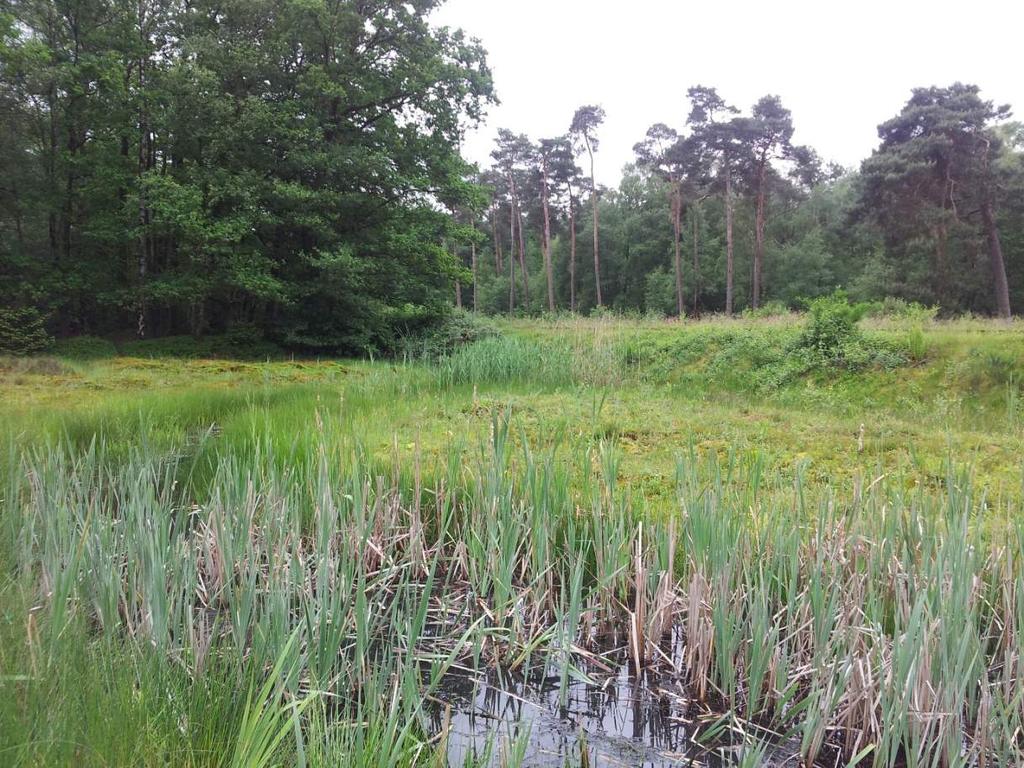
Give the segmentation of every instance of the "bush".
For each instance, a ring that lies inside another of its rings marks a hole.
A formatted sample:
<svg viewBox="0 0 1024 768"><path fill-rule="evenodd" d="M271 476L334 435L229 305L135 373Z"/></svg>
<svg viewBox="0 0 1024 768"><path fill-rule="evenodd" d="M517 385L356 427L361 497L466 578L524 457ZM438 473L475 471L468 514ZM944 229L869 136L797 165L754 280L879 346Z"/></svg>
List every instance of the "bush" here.
<svg viewBox="0 0 1024 768"><path fill-rule="evenodd" d="M827 373L839 368L854 371L874 366L891 369L906 364L906 353L879 339L868 339L857 326L870 307L867 303L851 304L843 291L837 291L831 295L812 300L808 303L809 317L806 325L790 346L785 363L767 379L773 387L783 384L799 376L814 373Z"/></svg>
<svg viewBox="0 0 1024 768"><path fill-rule="evenodd" d="M397 349L401 355L415 359L436 360L451 354L461 347L474 342L498 335L495 327L478 316L464 310L456 309L441 321L402 338Z"/></svg>
<svg viewBox="0 0 1024 768"><path fill-rule="evenodd" d="M93 336L84 335L57 340L53 351L56 356L67 359L83 361L103 359L117 356L117 350L114 344L108 340Z"/></svg>
<svg viewBox="0 0 1024 768"><path fill-rule="evenodd" d="M907 350L912 361L921 362L926 358L928 350L928 342L922 327L919 324L910 330L907 335Z"/></svg>
<svg viewBox="0 0 1024 768"><path fill-rule="evenodd" d="M674 274L668 272L662 268L658 268L647 275L645 282L644 307L648 314L661 317L677 314L677 303Z"/></svg>
<svg viewBox="0 0 1024 768"><path fill-rule="evenodd" d="M0 354L23 356L39 353L49 348L54 341L45 328L45 316L34 307L0 309Z"/></svg>
<svg viewBox="0 0 1024 768"><path fill-rule="evenodd" d="M831 295L818 298L808 302L809 320L803 331L797 340L796 347L809 352L824 361L841 361L847 348L859 341L861 337L857 324L869 307L864 304L851 305L843 291L837 291Z"/></svg>
<svg viewBox="0 0 1024 768"><path fill-rule="evenodd" d="M763 319L784 316L790 313L790 309L784 302L773 300L764 304L757 309L747 308L743 310L742 315L747 318L758 319Z"/></svg>
<svg viewBox="0 0 1024 768"><path fill-rule="evenodd" d="M907 320L919 323L925 323L934 320L940 309L937 305L929 307L916 302L909 302L899 297L888 297L880 302L871 302L868 306L866 317Z"/></svg>

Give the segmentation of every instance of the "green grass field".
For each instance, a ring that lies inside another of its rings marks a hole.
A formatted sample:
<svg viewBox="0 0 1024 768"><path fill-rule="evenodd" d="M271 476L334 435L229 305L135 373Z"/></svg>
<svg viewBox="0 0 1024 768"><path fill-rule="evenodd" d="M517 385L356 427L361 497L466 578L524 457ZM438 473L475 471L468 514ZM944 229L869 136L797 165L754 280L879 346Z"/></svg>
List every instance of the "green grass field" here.
<svg viewBox="0 0 1024 768"><path fill-rule="evenodd" d="M607 319L505 322L496 334L434 361L239 361L168 356L161 344L135 345L132 358L0 360L1 424L0 763L17 765L444 765L444 738L423 725L422 708L451 666L526 668L540 660L575 675L611 644L625 649L636 671L658 663L658 640L673 626L685 635L685 665L673 671L694 691L695 705L749 736L748 765L768 732L794 738L807 765L831 750L846 763L928 765L1012 764L1021 757L1024 585L1021 569L1024 328L1016 324L865 322L865 361L794 367L792 350L805 319L789 316L767 320L710 320L685 324ZM494 757L515 765L520 745L498 733Z"/></svg>

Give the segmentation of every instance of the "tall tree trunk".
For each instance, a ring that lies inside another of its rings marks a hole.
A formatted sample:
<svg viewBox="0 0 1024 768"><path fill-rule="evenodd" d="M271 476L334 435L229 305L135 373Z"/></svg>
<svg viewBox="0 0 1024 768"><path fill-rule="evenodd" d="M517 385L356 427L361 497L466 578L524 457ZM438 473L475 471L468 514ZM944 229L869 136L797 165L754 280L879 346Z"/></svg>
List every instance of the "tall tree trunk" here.
<svg viewBox="0 0 1024 768"><path fill-rule="evenodd" d="M471 264L473 280L472 293L472 306L475 313L478 309L478 279L477 256L475 242L471 242Z"/></svg>
<svg viewBox="0 0 1024 768"><path fill-rule="evenodd" d="M569 269L570 291L570 311L575 313L577 304L576 291L576 245L575 206L574 199L570 191L569 223L570 235L570 250Z"/></svg>
<svg viewBox="0 0 1024 768"><path fill-rule="evenodd" d="M514 271L515 259L511 252L508 259L509 269L509 313L510 315L514 313L515 303L515 276ZM514 223L513 226L513 239L512 243L514 249Z"/></svg>
<svg viewBox="0 0 1024 768"><path fill-rule="evenodd" d="M694 315L699 316L700 269L699 246L699 209L696 204L691 209L692 219L693 241L693 299L692 304Z"/></svg>
<svg viewBox="0 0 1024 768"><path fill-rule="evenodd" d="M542 156L542 203L544 223L544 240L543 247L548 299L548 308L550 312L555 312L555 305L553 275L551 252L551 236L547 176L548 175L546 158Z"/></svg>
<svg viewBox="0 0 1024 768"><path fill-rule="evenodd" d="M503 260L502 247L497 224L498 213L500 209L499 206L495 205L492 213L491 222L492 234L494 242L495 270L495 275L501 275L503 271Z"/></svg>
<svg viewBox="0 0 1024 768"><path fill-rule="evenodd" d="M1005 263L997 224L991 201L986 199L981 208L981 212L989 246L989 255L992 274L992 282L997 311L1000 318L1007 319L1011 318L1011 309Z"/></svg>
<svg viewBox="0 0 1024 768"><path fill-rule="evenodd" d="M517 216L518 246L520 270L523 281L523 298L524 306L528 313L530 299L528 282L529 278L526 264L524 231L522 219L522 212L517 203Z"/></svg>
<svg viewBox="0 0 1024 768"><path fill-rule="evenodd" d="M58 126L57 119L56 84L51 82L48 92L49 132L49 148L46 165L47 171L47 192L56 199L57 187ZM50 259L53 264L58 264L60 260L60 255L58 239L58 218L53 205L49 206L48 221Z"/></svg>
<svg viewBox="0 0 1024 768"><path fill-rule="evenodd" d="M755 240L753 270L752 301L752 308L757 309L761 304L763 264L766 196L766 165L762 162L758 175L758 182L755 227Z"/></svg>
<svg viewBox="0 0 1024 768"><path fill-rule="evenodd" d="M455 304L457 308L462 309L463 305L462 288L461 281L457 277L454 282L455 296ZM452 253L454 259L461 267L461 260L458 252L458 248L457 246L453 248ZM447 242L443 245L447 251Z"/></svg>
<svg viewBox="0 0 1024 768"><path fill-rule="evenodd" d="M508 260L509 264L509 313L512 314L515 308L515 273L514 269L515 261L516 237L516 221L514 197L510 197L509 227L510 233L510 252Z"/></svg>
<svg viewBox="0 0 1024 768"><path fill-rule="evenodd" d="M727 157L725 163L725 207L726 229L726 303L725 310L727 315L732 315L734 311L734 249L733 226L733 207L731 173L731 168Z"/></svg>
<svg viewBox="0 0 1024 768"><path fill-rule="evenodd" d="M679 181L671 180L672 188L672 212L673 222L675 282L677 305L677 314L681 319L685 314L681 252L681 231L682 199Z"/></svg>
<svg viewBox="0 0 1024 768"><path fill-rule="evenodd" d="M518 249L520 272L524 282L523 289L523 298L524 306L529 310L529 295L528 276L525 258L525 245L521 214L514 177L509 172L509 179L511 198L510 216L511 220L511 245L513 252L517 245L517 239L516 235L518 229ZM515 259L514 254L509 259Z"/></svg>
<svg viewBox="0 0 1024 768"><path fill-rule="evenodd" d="M148 129L148 122L145 107L145 59L140 58L138 62L139 110L138 116L139 124L139 136L137 181L139 234L138 239L138 279L137 334L140 339L146 335L146 310L145 287L148 264L148 243L147 238L148 212L143 182L143 177L147 167L146 148L146 136Z"/></svg>
<svg viewBox="0 0 1024 768"><path fill-rule="evenodd" d="M591 179L591 196L593 215L593 251L597 307L603 306L600 271L598 202L594 160L592 148L588 138L586 145L590 161Z"/></svg>
<svg viewBox="0 0 1024 768"><path fill-rule="evenodd" d="M935 243L935 259L932 280L933 289L939 305L948 305L950 293L948 280L949 270L947 246L948 242L948 235L946 225L941 223L933 227L933 235Z"/></svg>

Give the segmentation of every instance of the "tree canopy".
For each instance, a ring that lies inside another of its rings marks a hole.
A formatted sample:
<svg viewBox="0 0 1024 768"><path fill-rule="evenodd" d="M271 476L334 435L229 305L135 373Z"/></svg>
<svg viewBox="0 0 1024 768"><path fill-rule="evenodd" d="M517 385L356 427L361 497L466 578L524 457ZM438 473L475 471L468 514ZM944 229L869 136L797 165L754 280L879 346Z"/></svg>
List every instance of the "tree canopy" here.
<svg viewBox="0 0 1024 768"><path fill-rule="evenodd" d="M33 302L56 318L61 332L107 332L130 326L141 335L220 330L248 323L291 346L352 351L387 347L403 331L444 313L457 263L442 243L458 226L445 211L474 194L458 147L465 128L479 120L494 95L483 49L459 31L433 27L427 17L437 2L282 0L144 0L133 4L112 0L28 0L3 3L0 92L4 130L0 151L15 171L2 190L0 267L4 303Z"/></svg>
<svg viewBox="0 0 1024 768"><path fill-rule="evenodd" d="M443 319L471 282L474 307L484 312L589 311L598 307L680 315L759 308L766 301L793 305L841 286L858 299L889 297L1008 317L1024 297L1024 131L974 85L916 88L899 114L879 125L879 147L858 169L841 169L794 140L800 126L778 96L767 95L742 112L710 86L694 85L665 110L684 119L653 124L635 145L636 159L613 190L596 183L604 109L595 103L566 109L566 134L538 139L499 129L490 167L479 169L462 158L465 130L480 123L496 96L483 47L460 31L430 22L439 0L140 0L0 0L0 306L16 326L33 317L52 334L158 335L250 332L292 348L349 353L394 349L400 338Z"/></svg>

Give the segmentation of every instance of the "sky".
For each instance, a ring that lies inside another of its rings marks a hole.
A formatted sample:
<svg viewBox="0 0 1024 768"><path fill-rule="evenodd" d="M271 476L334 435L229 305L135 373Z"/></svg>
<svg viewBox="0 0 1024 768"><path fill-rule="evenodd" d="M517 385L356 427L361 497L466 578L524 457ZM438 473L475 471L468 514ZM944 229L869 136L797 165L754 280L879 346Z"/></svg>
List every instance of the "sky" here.
<svg viewBox="0 0 1024 768"><path fill-rule="evenodd" d="M698 3L687 0L450 0L434 14L435 23L462 28L485 45L501 105L490 109L486 125L467 134L463 153L485 166L498 126L528 134L533 140L565 134L576 107L591 103L603 106L607 114L597 158L598 182L614 186L650 124L663 122L682 130L688 111L685 89L694 84L714 86L728 102L746 111L762 94L777 94L794 115L795 142L812 145L823 158L853 168L877 146L877 125L898 113L913 87L967 82L979 85L985 98L1015 106L1024 121L1024 0L886 0L774 0L704 0Z"/></svg>

